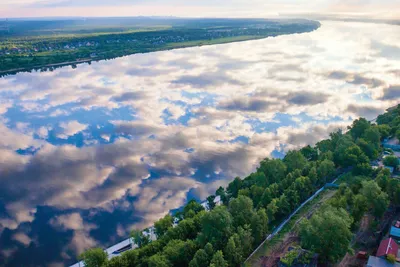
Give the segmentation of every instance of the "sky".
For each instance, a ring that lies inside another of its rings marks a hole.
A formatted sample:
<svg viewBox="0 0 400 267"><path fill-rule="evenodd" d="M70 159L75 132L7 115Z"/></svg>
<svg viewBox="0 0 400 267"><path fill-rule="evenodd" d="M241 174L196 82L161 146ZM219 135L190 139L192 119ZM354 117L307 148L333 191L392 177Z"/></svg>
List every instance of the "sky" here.
<svg viewBox="0 0 400 267"><path fill-rule="evenodd" d="M191 17L274 17L284 13L307 13L330 14L344 14L348 15L390 19L399 18L400 0L282 0L192 0L189 1L185 0L2 0L0 3L0 17L6 18L17 17L80 16L86 17L99 16L168 16Z"/></svg>

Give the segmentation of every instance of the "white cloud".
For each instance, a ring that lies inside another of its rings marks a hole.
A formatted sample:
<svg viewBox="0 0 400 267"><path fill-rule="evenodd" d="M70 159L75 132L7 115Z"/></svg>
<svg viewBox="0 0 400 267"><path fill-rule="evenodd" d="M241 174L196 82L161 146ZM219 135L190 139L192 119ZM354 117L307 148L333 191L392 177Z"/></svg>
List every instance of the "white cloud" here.
<svg viewBox="0 0 400 267"><path fill-rule="evenodd" d="M17 241L26 246L30 246L29 245L32 241L30 237L24 233L20 232L13 234L13 239Z"/></svg>
<svg viewBox="0 0 400 267"><path fill-rule="evenodd" d="M57 135L60 138L66 139L67 138L70 136L72 136L86 129L89 126L86 124L82 124L75 120L76 121L63 122L58 125L63 129L62 132Z"/></svg>

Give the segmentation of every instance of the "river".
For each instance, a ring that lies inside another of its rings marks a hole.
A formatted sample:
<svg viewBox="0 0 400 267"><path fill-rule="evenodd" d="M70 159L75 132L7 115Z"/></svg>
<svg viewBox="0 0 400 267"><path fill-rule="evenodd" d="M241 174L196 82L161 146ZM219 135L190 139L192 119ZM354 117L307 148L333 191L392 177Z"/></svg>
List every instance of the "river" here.
<svg viewBox="0 0 400 267"><path fill-rule="evenodd" d="M203 199L217 188L237 176L244 177L256 168L258 162L265 157L282 157L286 151L314 143L328 136L329 132L345 127L354 119L361 116L372 119L389 107L399 103L400 95L400 26L366 23L322 21L322 28L310 33L297 34L244 42L133 55L113 60L80 65L76 69L65 67L49 72L20 73L0 79L0 217L0 262L8 266L63 266L76 261L76 255L93 246L105 247L126 238L131 228L145 228L169 211L185 204L190 198Z"/></svg>

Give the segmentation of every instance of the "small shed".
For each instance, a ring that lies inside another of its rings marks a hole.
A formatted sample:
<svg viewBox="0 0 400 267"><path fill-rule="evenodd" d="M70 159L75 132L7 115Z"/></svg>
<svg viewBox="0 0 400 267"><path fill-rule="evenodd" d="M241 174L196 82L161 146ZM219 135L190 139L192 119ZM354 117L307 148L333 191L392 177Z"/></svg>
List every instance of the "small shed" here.
<svg viewBox="0 0 400 267"><path fill-rule="evenodd" d="M376 254L377 257L385 257L390 254L396 257L397 257L397 254L399 247L398 245L393 238L387 238L389 239L382 240L382 241L379 246L378 250Z"/></svg>

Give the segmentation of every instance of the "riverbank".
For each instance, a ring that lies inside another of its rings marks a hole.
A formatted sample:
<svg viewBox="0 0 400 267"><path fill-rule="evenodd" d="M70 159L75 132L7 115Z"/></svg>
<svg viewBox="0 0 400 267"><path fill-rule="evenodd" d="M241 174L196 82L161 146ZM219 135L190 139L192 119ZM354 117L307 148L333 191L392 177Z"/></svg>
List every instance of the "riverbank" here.
<svg viewBox="0 0 400 267"><path fill-rule="evenodd" d="M79 64L95 61L108 60L134 54L154 52L182 48L231 43L265 38L291 34L311 32L319 28L321 24L315 21L301 20L284 20L280 21L266 20L250 20L234 20L230 21L208 20L190 21L174 27L165 27L161 29L138 30L131 32L113 33L105 34L100 32L92 34L79 34L72 38L69 34L50 36L45 36L41 39L28 36L24 39L19 36L6 39L0 47L0 76L12 75L21 72L28 72L34 70L45 71L69 65L75 67ZM192 25L193 21L199 24Z"/></svg>

